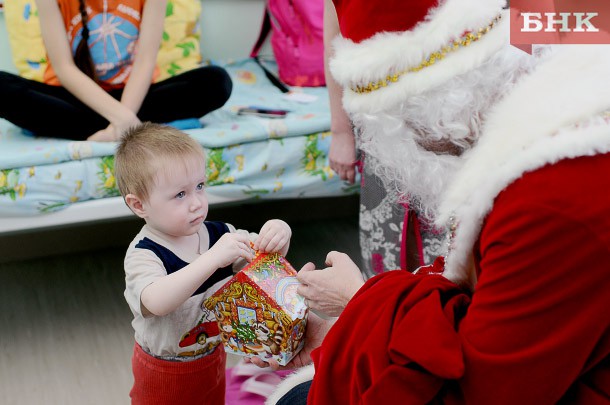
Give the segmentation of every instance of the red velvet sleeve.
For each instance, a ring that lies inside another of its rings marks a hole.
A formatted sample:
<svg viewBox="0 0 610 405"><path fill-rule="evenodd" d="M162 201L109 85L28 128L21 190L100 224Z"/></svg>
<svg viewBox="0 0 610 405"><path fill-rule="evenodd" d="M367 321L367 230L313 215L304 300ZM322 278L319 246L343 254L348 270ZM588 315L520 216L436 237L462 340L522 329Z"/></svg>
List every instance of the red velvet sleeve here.
<svg viewBox="0 0 610 405"><path fill-rule="evenodd" d="M462 394L469 404L552 404L562 399L572 403L596 403L610 401L610 376L608 372L608 354L610 350L610 252L608 244L610 202L604 192L583 185L583 178L568 178L573 170L562 172L562 168L577 163L567 162L561 167L544 169L519 181L505 190L496 200L483 228L475 255L481 257L479 280L469 309L459 328L465 360L465 375L461 383Z"/></svg>
<svg viewBox="0 0 610 405"><path fill-rule="evenodd" d="M308 398L309 404L384 404L394 400L401 404L425 404L434 399L442 388L446 379L456 379L462 375L464 368L459 338L455 330L457 320L463 314L469 298L454 284L439 275L414 275L405 271L396 270L375 277L367 282L350 302L326 337L321 347L312 353L316 373Z"/></svg>

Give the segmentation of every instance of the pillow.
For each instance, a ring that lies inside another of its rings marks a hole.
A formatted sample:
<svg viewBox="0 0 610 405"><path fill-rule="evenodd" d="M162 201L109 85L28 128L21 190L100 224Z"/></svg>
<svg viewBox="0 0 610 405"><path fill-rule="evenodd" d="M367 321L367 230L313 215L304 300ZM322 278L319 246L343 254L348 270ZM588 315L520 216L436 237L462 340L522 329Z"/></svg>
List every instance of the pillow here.
<svg viewBox="0 0 610 405"><path fill-rule="evenodd" d="M199 40L198 22L201 10L200 0L169 0L167 4L163 37L157 59L159 74L155 81L162 80L198 66L201 60ZM12 0L4 3L6 24L13 61L20 76L42 82L44 72L48 63L41 35L35 0Z"/></svg>
<svg viewBox="0 0 610 405"><path fill-rule="evenodd" d="M34 0L11 0L4 3L6 26L10 43L13 62L19 74L23 77L34 80L42 81L44 72L48 63L46 58L46 54L41 35L39 22L35 2Z"/></svg>
<svg viewBox="0 0 610 405"><path fill-rule="evenodd" d="M155 81L160 81L177 74L197 67L201 63L199 26L198 23L201 12L201 7L200 0L169 0L167 4L162 43L157 58L157 62L160 72L159 77Z"/></svg>

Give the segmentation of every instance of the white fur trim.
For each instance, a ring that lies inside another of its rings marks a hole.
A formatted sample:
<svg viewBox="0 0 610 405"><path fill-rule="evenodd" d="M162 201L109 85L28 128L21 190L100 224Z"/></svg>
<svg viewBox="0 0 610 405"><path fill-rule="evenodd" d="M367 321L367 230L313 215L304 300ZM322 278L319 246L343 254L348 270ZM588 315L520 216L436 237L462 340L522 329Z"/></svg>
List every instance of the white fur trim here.
<svg viewBox="0 0 610 405"><path fill-rule="evenodd" d="M330 63L330 68L335 80L345 88L344 97L344 106L348 112L375 112L396 104L405 97L428 89L481 64L486 58L508 42L509 22L508 12L502 12L503 18L495 27L478 41L449 54L442 60L417 72L405 74L397 82L370 93L356 93L350 90L350 86L381 80L393 71L399 71L418 65L432 53L438 51L468 30L474 31L487 26L500 12L506 0L447 0L442 5L431 11L425 20L409 31L399 32L383 32L359 43L340 37L333 42L334 55Z"/></svg>
<svg viewBox="0 0 610 405"><path fill-rule="evenodd" d="M302 383L313 380L315 372L314 365L312 364L298 369L293 373L289 375L278 385L276 389L268 398L265 402L265 405L274 405L285 395L293 388Z"/></svg>
<svg viewBox="0 0 610 405"><path fill-rule="evenodd" d="M610 82L607 77L610 70L610 46L564 46L558 48L527 77L523 78L509 95L494 107L487 119L483 133L477 145L464 156L465 163L456 176L441 204L438 222L445 224L453 214L459 224L453 244L455 248L447 256L445 276L459 283L465 280L464 268L483 221L493 206L493 200L501 191L525 173L562 159L610 152L610 125L596 125L576 127L571 125L584 121L610 108Z"/></svg>

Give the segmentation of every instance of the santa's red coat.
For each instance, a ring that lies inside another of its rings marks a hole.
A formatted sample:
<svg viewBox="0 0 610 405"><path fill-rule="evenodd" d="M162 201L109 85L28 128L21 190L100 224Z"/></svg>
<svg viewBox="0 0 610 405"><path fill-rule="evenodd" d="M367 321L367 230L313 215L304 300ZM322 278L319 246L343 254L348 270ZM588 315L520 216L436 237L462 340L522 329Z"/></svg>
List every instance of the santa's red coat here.
<svg viewBox="0 0 610 405"><path fill-rule="evenodd" d="M385 403L414 404L425 403L514 404L610 404L610 161L610 153L564 160L523 175L500 193L483 225L473 252L479 280L472 297L441 276L413 275L403 271L390 272L369 280L349 304L321 346L313 355L316 371L308 402L316 404L362 403L379 405Z"/></svg>

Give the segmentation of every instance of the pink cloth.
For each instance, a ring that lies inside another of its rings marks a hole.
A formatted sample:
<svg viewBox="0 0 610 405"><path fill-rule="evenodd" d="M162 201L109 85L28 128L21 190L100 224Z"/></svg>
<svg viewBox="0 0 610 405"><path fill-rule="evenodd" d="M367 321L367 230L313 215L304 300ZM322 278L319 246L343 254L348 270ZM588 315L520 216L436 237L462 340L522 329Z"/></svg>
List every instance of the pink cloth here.
<svg viewBox="0 0 610 405"><path fill-rule="evenodd" d="M226 370L226 395L225 400L226 405L263 405L267 397L276 387L286 375L290 374L293 370L283 371L273 371L259 368L252 364L242 362L236 366Z"/></svg>

